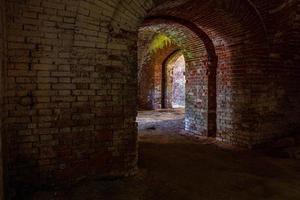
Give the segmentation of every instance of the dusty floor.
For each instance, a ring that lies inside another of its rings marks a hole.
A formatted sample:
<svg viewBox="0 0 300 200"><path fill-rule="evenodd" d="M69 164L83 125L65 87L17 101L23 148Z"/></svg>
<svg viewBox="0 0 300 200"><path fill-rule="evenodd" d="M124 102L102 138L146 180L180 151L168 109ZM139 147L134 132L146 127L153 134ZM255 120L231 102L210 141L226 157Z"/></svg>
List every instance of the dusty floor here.
<svg viewBox="0 0 300 200"><path fill-rule="evenodd" d="M179 135L184 131L182 130L184 113L180 110L175 111L143 112L139 113L140 145L140 152L139 171L137 176L123 179L112 180L83 182L68 191L58 192L37 192L33 198L37 200L58 199L85 200L178 200L245 200L243 199L256 200L260 199L269 200L300 200L300 162L296 160L271 157L259 153L222 148L210 139L196 140Z"/></svg>

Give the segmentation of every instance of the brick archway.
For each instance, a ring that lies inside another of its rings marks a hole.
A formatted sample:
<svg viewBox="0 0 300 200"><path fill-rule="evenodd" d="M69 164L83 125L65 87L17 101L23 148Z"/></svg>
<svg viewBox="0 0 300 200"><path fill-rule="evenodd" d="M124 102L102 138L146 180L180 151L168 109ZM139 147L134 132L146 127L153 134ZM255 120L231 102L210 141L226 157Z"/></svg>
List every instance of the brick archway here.
<svg viewBox="0 0 300 200"><path fill-rule="evenodd" d="M174 66L169 67L171 63L169 62L173 62L173 63L177 61L179 57L184 56L181 51L182 50L176 50L173 52L167 57L165 59L163 62L162 67L162 79L163 77L162 86L163 89L162 94L162 102L163 108L173 108L172 100L173 92L173 74ZM184 60L184 64L183 68L185 68L185 58ZM185 93L184 96L185 98Z"/></svg>
<svg viewBox="0 0 300 200"><path fill-rule="evenodd" d="M214 45L212 41L206 33L193 23L187 20L175 17L169 16L157 16L146 18L142 27L150 27L159 26L164 24L171 27L174 26L183 32L178 36L186 34L188 39L182 44L183 48L188 52L193 52L195 57L189 59L188 56L186 62L197 71L197 65L199 68L202 62L206 71L201 77L208 81L203 85L207 85L206 98L207 105L204 105L203 109L207 110L206 117L201 118L205 120L204 124L200 122L190 123L188 118L189 114L193 112L192 110L197 109L197 102L193 102L194 107L191 107L191 112L187 107L186 129L192 132L197 135L199 134L203 136L216 137L217 125L216 119L217 99L216 89L217 85L216 75L217 71L218 63L218 58L216 54ZM196 83L192 81L195 78L187 76L187 87L197 87L197 85L201 84L200 82ZM191 36L193 33L201 42L198 41L199 45L203 44L202 50L197 50L197 40ZM200 58L197 54L201 55L201 51L205 51L206 55ZM188 100L186 104L189 104ZM190 114L193 118L193 114ZM196 99L193 101L197 101Z"/></svg>
<svg viewBox="0 0 300 200"><path fill-rule="evenodd" d="M157 52L151 53L147 51L141 55L139 55L139 62L138 85L138 110L153 110L163 108L164 106L163 100L164 96L163 78L164 64L165 59L169 57L173 52L178 50L179 47L173 44L169 44L171 45L166 46L162 49L157 50ZM149 45L148 43L152 41L150 36L149 42L148 40L146 44L141 44L141 41L139 39L139 51L143 51Z"/></svg>

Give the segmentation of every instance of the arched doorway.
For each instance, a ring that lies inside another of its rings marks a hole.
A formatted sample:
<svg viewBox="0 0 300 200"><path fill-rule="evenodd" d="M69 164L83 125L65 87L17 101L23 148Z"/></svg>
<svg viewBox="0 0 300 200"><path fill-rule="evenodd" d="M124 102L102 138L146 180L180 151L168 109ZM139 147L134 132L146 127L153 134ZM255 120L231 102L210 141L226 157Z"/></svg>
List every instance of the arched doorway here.
<svg viewBox="0 0 300 200"><path fill-rule="evenodd" d="M171 39L177 48L181 50L186 62L186 70L185 74L186 78L185 91L185 125L184 129L192 135L215 137L216 135L216 73L218 62L213 43L205 33L191 22L171 17L151 17L146 19L144 24L140 30L148 34L144 39L148 40L154 36L150 34L164 34ZM163 108L172 107L172 100L170 100L173 92L168 91L168 85L162 80L162 84L155 88L154 91L167 89L161 93L165 94L160 101ZM140 70L146 66L147 60L140 57L145 51L145 46L141 49L139 44L139 62ZM157 57L160 57L164 54L159 49ZM169 76L162 76L166 79ZM144 80L140 76L139 80ZM146 62L140 62L142 59Z"/></svg>
<svg viewBox="0 0 300 200"><path fill-rule="evenodd" d="M162 102L163 108L185 108L185 83L186 85L185 71L186 65L184 56L181 51L178 50L173 53L164 61L162 74L163 78L162 85L163 83Z"/></svg>

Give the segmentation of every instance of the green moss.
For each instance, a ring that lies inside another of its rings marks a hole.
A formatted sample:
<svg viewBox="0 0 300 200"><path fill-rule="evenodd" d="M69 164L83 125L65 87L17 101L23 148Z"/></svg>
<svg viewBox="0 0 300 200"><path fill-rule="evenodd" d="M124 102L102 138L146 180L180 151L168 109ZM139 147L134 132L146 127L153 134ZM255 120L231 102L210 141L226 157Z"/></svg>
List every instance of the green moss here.
<svg viewBox="0 0 300 200"><path fill-rule="evenodd" d="M151 54L152 52L152 54L158 51L159 50L164 48L172 44L173 42L169 37L163 34L159 34L155 35L150 45L149 50Z"/></svg>

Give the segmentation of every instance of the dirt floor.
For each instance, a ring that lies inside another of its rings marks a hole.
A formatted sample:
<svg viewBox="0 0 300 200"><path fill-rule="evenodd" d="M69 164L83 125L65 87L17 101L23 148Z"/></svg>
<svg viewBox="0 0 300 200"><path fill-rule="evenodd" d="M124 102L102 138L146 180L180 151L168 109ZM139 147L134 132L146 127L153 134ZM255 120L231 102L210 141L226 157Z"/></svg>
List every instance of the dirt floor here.
<svg viewBox="0 0 300 200"><path fill-rule="evenodd" d="M136 176L122 179L90 181L83 182L68 191L54 192L39 192L34 195L33 199L40 200L54 199L89 200L256 200L260 199L267 200L300 200L300 161L298 160L277 158L268 156L262 153L248 151L229 148L220 145L211 139L202 139L196 140L180 135L185 132L182 130L184 114L182 110L163 110L159 111L150 111L140 112L138 117L140 140L139 171Z"/></svg>

